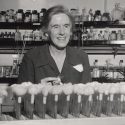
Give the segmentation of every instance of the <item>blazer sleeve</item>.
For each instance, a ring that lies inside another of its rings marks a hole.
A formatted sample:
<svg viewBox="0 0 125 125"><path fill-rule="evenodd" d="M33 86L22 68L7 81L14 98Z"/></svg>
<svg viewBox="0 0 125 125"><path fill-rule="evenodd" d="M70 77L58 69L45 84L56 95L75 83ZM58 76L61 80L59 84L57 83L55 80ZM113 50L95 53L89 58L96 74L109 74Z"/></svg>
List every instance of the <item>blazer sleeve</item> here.
<svg viewBox="0 0 125 125"><path fill-rule="evenodd" d="M84 70L82 76L81 82L84 83L91 82L92 81L91 74L90 65L88 55L84 52L83 51L81 55L82 55L81 59L82 57L83 66Z"/></svg>
<svg viewBox="0 0 125 125"><path fill-rule="evenodd" d="M19 84L23 82L29 82L29 81L33 83L34 83L35 79L34 81L34 74L35 76L34 71L34 65L32 60L26 55L24 55L22 62L20 66L18 79L17 83Z"/></svg>

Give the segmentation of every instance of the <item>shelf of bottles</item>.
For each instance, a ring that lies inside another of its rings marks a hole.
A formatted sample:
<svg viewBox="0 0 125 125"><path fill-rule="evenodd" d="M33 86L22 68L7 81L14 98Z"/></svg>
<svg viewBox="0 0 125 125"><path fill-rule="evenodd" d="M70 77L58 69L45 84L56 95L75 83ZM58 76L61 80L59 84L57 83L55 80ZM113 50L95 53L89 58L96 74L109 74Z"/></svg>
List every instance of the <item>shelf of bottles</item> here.
<svg viewBox="0 0 125 125"><path fill-rule="evenodd" d="M118 82L125 81L125 66L98 66L95 65L91 66L91 73L92 79L93 81L97 81L101 83L104 82L108 83L111 82ZM16 61L13 65L14 66L0 66L0 83L6 83L13 84L17 82L18 75L19 71L19 65Z"/></svg>
<svg viewBox="0 0 125 125"><path fill-rule="evenodd" d="M125 81L125 66L123 64L123 60L121 60L119 61L119 65L115 66L113 64L109 64L111 63L107 60L106 61L106 65L102 66L100 66L98 65L98 61L97 59L93 62L93 66L91 66L91 75L94 81L95 80L96 80L100 82L116 82Z"/></svg>

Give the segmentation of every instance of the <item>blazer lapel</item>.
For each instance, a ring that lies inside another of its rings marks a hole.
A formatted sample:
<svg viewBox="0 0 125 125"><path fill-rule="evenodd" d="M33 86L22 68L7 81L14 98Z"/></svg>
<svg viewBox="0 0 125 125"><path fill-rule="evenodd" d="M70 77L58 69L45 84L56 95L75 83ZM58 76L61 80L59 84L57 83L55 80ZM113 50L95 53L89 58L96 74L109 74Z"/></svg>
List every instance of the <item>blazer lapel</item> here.
<svg viewBox="0 0 125 125"><path fill-rule="evenodd" d="M78 58L77 60L77 51L74 51L74 49L68 46L67 45L66 52L66 56L62 70L61 74L62 72L62 74L67 71L67 70L69 67L70 64L72 67L79 64L80 62Z"/></svg>
<svg viewBox="0 0 125 125"><path fill-rule="evenodd" d="M59 74L59 71L54 60L50 54L49 49L49 45L45 45L45 47L41 50L40 51L40 58L38 63L36 64L39 66L48 65L54 70L56 74Z"/></svg>

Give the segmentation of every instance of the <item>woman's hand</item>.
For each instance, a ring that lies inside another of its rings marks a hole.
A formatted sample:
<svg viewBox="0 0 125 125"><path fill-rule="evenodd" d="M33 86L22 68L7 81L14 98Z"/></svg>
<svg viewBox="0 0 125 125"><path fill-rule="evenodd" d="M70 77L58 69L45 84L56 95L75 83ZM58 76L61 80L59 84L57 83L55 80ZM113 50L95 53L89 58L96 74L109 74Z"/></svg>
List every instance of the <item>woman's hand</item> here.
<svg viewBox="0 0 125 125"><path fill-rule="evenodd" d="M61 81L59 77L48 77L41 79L41 84L44 84L42 85L47 84L58 85L62 82Z"/></svg>

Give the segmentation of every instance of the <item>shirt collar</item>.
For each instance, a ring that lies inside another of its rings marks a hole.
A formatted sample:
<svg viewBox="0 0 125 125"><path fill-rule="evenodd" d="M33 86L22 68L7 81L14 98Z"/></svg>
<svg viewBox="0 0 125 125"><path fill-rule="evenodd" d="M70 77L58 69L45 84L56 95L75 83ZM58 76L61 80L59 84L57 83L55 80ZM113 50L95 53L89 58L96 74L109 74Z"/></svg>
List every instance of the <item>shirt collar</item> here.
<svg viewBox="0 0 125 125"><path fill-rule="evenodd" d="M78 53L77 49L73 47L67 46L66 51L67 51L67 55L66 59L67 57L67 62L72 65L76 65L80 63L78 62L80 62L78 57Z"/></svg>

